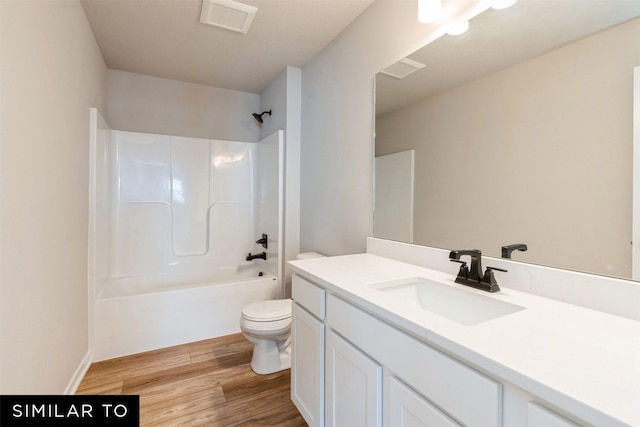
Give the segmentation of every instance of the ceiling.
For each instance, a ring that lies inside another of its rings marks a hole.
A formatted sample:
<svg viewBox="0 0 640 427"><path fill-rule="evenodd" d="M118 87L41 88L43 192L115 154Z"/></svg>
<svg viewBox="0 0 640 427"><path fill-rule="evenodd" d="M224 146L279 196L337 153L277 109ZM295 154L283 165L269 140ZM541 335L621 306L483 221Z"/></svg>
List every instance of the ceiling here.
<svg viewBox="0 0 640 427"><path fill-rule="evenodd" d="M471 20L469 32L456 36L444 36L408 56L412 59L427 66L401 80L379 74L376 83L376 115L379 117L420 101L428 97L468 83L535 57L599 31L640 16L640 0L519 0L513 7L502 10L489 9ZM637 39L629 43L640 43Z"/></svg>
<svg viewBox="0 0 640 427"><path fill-rule="evenodd" d="M374 0L242 0L242 3L257 7L258 11L247 34L239 33L199 23L202 0L81 0L84 9L108 68L252 93L261 93L287 66L302 67L326 46L361 13L371 4Z"/></svg>

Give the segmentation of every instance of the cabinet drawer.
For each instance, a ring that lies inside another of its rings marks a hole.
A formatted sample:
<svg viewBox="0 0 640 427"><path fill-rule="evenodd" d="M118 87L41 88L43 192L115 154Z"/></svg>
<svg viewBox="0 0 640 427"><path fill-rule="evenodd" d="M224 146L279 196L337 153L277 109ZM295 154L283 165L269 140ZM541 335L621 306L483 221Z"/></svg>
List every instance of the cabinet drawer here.
<svg viewBox="0 0 640 427"><path fill-rule="evenodd" d="M326 324L404 381L413 389L427 398L450 416L464 425L488 427L501 425L502 403L502 385L458 361L404 333L394 327L338 298L331 294L327 298L327 319Z"/></svg>
<svg viewBox="0 0 640 427"><path fill-rule="evenodd" d="M292 299L302 306L320 320L325 320L325 290L302 277L298 275L293 275L292 282Z"/></svg>

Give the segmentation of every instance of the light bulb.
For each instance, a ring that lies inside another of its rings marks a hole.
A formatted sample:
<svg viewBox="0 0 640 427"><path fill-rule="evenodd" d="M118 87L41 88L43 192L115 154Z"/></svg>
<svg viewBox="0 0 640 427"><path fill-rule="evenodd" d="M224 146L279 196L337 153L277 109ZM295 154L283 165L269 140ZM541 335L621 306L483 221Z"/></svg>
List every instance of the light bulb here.
<svg viewBox="0 0 640 427"><path fill-rule="evenodd" d="M452 35L459 35L465 33L469 28L469 21L464 22L452 25L447 32L447 34Z"/></svg>

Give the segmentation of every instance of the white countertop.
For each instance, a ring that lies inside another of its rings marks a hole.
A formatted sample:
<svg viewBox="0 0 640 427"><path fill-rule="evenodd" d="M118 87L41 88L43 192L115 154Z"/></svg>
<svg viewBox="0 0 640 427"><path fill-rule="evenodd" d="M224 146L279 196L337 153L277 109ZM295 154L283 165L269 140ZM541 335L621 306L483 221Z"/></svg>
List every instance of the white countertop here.
<svg viewBox="0 0 640 427"><path fill-rule="evenodd" d="M640 426L640 322L502 287L499 293L489 293L453 283L456 276L370 254L358 254L288 262L294 272L305 275L328 290L357 304L374 314L504 381L509 382L596 425L606 426L619 425ZM525 309L502 317L472 326L465 326L424 310L412 307L366 285L373 283L418 276L429 278L493 298L525 307Z"/></svg>

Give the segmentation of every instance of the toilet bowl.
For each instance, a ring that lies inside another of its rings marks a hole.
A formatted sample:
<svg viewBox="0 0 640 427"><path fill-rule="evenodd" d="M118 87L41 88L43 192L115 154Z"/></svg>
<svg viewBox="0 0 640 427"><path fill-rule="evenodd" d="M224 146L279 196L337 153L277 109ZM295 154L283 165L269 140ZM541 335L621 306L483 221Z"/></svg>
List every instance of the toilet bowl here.
<svg viewBox="0 0 640 427"><path fill-rule="evenodd" d="M291 348L290 344L291 318L291 299L273 300L261 301L249 304L242 308L241 329L245 337L254 344L251 366L252 370L258 374L268 374L291 368Z"/></svg>
<svg viewBox="0 0 640 427"><path fill-rule="evenodd" d="M252 370L258 374L268 374L291 368L291 299L261 301L249 304L243 307L240 325L244 335L254 346L251 366ZM323 257L323 255L313 252L298 254L297 259L305 259Z"/></svg>

